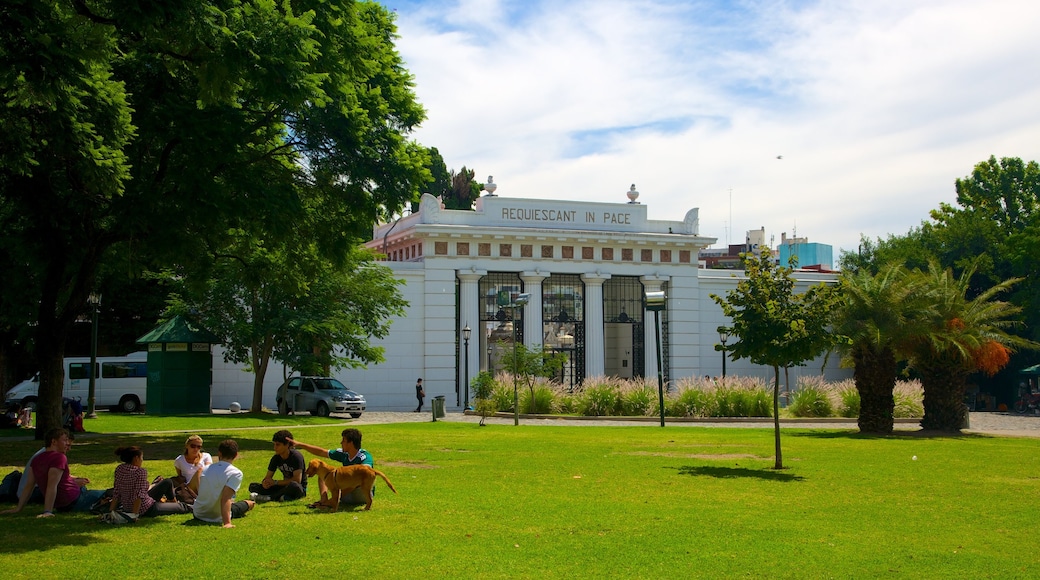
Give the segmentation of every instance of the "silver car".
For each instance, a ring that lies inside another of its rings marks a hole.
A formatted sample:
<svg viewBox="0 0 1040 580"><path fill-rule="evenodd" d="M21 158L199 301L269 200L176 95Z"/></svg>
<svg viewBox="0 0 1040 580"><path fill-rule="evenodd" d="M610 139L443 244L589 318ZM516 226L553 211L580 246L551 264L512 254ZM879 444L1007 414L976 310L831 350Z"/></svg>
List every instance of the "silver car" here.
<svg viewBox="0 0 1040 580"><path fill-rule="evenodd" d="M366 409L366 401L363 396L349 389L336 379L328 377L304 376L290 378L279 387L276 396L277 407L280 414L286 415L292 412L309 411L312 415L327 416L332 412L349 413L352 418L359 418Z"/></svg>

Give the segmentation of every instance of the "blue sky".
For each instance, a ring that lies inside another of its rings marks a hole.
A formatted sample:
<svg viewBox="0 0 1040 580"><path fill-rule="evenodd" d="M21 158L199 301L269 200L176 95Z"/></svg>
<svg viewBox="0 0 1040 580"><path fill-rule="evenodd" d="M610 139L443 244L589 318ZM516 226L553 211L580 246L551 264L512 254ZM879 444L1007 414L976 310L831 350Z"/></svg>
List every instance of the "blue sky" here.
<svg viewBox="0 0 1040 580"><path fill-rule="evenodd" d="M857 0L812 2L764 1L623 1L385 0L397 14L400 50L429 118L413 136L425 145L438 147L449 168L473 167L480 181L493 174L501 196L623 202L630 184L635 183L652 219L680 219L689 208L700 207L701 234L718 238L717 246L742 242L746 231L763 227L778 243L782 232L835 246L854 251L861 233L872 237L906 233L943 202L955 203L953 182L991 155L1040 160L1040 33L1040 3L1008 0Z"/></svg>

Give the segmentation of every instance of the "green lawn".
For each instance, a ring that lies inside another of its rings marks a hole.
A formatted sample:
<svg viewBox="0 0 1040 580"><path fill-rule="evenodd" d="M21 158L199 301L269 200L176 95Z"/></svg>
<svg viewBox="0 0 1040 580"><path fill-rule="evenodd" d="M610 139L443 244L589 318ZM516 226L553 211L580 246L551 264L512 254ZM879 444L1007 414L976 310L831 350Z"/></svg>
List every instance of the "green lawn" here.
<svg viewBox="0 0 1040 580"><path fill-rule="evenodd" d="M1040 495L1040 440L973 436L926 438L916 435L870 437L836 431L784 430L785 471L772 471L773 430L643 426L619 427L487 426L439 422L364 426L364 445L400 492L394 496L381 482L372 512L317 513L300 502L260 505L231 530L186 524L188 516L172 516L119 527L100 525L92 516L63 514L45 521L33 518L42 508L30 505L23 514L0 517L4 530L0 559L7 578L137 577L320 578L362 574L374 578L462 577L587 578L784 577L1003 578L1040 576L1035 501ZM144 446L150 475L169 475L185 434L164 434L80 438L70 454L74 475L85 475L101 486L111 485L117 444L135 443ZM208 433L212 418L199 418L199 431L211 452L220 438L235 437L243 451L238 463L249 481L259 481L266 468L273 429ZM12 441L0 448L0 465L20 468L39 443ZM335 426L300 429L297 437L309 443L335 445L344 421Z"/></svg>

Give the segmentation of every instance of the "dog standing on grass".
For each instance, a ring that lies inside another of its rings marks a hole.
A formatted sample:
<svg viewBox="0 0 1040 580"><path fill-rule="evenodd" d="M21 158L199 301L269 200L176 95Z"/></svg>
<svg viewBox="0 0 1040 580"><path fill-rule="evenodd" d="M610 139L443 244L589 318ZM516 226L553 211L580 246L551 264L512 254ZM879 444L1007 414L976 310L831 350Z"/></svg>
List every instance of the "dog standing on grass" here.
<svg viewBox="0 0 1040 580"><path fill-rule="evenodd" d="M337 511L341 494L350 493L359 488L367 491L365 510L370 510L373 502L372 489L377 475L383 479L391 491L397 494L396 490L385 474L364 464L335 467L317 459L313 459L309 463L306 472L308 477L318 476L325 484L329 494L328 503L321 502L322 507L330 507L333 512Z"/></svg>

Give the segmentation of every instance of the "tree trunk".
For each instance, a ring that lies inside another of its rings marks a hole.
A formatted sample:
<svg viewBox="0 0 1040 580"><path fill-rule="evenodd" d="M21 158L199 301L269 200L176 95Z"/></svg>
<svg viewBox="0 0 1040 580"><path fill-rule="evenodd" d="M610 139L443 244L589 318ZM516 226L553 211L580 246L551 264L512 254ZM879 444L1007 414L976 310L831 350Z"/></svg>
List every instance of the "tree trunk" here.
<svg viewBox="0 0 1040 580"><path fill-rule="evenodd" d="M860 397L860 408L858 424L861 433L890 434L894 427L894 398L893 394L897 372L897 363L893 352L888 347L878 351L870 347L860 347L853 352L854 368L854 381Z"/></svg>
<svg viewBox="0 0 1040 580"><path fill-rule="evenodd" d="M53 428L62 427L62 406L64 379L64 350L66 337L64 333L50 331L46 328L41 327L36 336L35 341L36 356L40 366L38 397L36 407L35 439L43 440L46 432Z"/></svg>
<svg viewBox="0 0 1040 580"><path fill-rule="evenodd" d="M957 433L963 428L967 409L963 401L967 379L967 375L959 361L938 360L934 363L919 367L924 394L924 416L921 422L922 429Z"/></svg>
<svg viewBox="0 0 1040 580"><path fill-rule="evenodd" d="M775 447L775 460L774 469L783 469L781 443L778 400L779 396L779 367L774 365L774 374L775 378L774 385L773 409L774 421Z"/></svg>
<svg viewBox="0 0 1040 580"><path fill-rule="evenodd" d="M252 356L252 364L254 371L254 381L252 403L249 411L255 413L259 413L263 411L263 388L267 370L269 366L271 353L273 349L273 340L268 336L261 345L254 345L251 350Z"/></svg>

